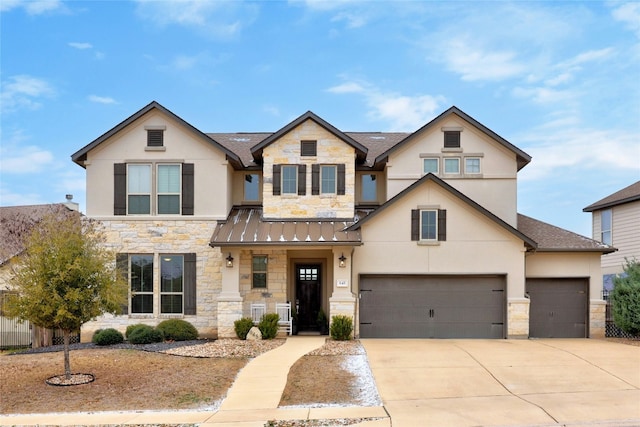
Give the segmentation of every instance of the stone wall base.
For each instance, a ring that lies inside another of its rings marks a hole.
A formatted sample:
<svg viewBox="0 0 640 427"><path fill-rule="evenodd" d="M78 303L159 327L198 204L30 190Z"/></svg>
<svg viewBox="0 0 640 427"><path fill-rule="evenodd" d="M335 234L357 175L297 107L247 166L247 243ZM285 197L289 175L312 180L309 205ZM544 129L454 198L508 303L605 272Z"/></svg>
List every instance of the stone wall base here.
<svg viewBox="0 0 640 427"><path fill-rule="evenodd" d="M507 338L511 339L522 338L529 338L529 316L530 300L525 298L514 298L508 300L507 317L507 323L508 327L507 334Z"/></svg>
<svg viewBox="0 0 640 427"><path fill-rule="evenodd" d="M243 312L242 309L242 298L237 298L233 299L229 298L224 300L218 300L217 307L217 318L218 322L217 329L218 338L236 338L234 326L234 322L242 317Z"/></svg>
<svg viewBox="0 0 640 427"><path fill-rule="evenodd" d="M606 329L606 301L602 300L590 300L589 319L589 338L604 338Z"/></svg>

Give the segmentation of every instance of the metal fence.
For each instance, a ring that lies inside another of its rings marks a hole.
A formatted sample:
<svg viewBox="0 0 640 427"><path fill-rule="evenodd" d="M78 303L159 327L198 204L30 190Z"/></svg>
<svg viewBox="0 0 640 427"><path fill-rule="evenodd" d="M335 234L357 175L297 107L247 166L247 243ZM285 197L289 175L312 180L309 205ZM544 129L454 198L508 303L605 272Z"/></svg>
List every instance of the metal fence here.
<svg viewBox="0 0 640 427"><path fill-rule="evenodd" d="M613 318L613 312L611 302L609 298L611 291L605 289L603 292L603 299L607 302L606 306L605 325L605 337L622 338L638 338L638 336L630 334L622 330L615 325Z"/></svg>
<svg viewBox="0 0 640 427"><path fill-rule="evenodd" d="M23 322L19 322L15 319L11 319L0 315L0 349L30 347L32 344L32 335L31 326L28 321Z"/></svg>

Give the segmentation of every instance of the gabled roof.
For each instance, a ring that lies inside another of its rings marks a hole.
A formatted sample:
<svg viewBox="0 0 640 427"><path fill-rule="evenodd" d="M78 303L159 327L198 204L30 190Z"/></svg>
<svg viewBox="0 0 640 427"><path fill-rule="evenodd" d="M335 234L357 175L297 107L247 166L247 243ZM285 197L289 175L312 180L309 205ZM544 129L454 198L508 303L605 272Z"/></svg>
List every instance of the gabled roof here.
<svg viewBox="0 0 640 427"><path fill-rule="evenodd" d="M588 206L583 209L584 212L590 212L615 206L636 201L640 201L640 180L639 182L634 183Z"/></svg>
<svg viewBox="0 0 640 427"><path fill-rule="evenodd" d="M35 205L0 207L0 266L4 264L14 257L20 254L26 249L25 244L33 229L46 215L53 215L63 218L69 215L81 215L78 211L69 209L65 204L61 203L55 204Z"/></svg>
<svg viewBox="0 0 640 427"><path fill-rule="evenodd" d="M385 161L388 156L396 150L409 143L424 130L435 127L445 119L452 115L456 115L470 124L515 154L517 159L518 171L528 164L531 160L531 156L526 153L515 146L456 107L452 106L441 114L397 144L378 156L375 160L375 164Z"/></svg>
<svg viewBox="0 0 640 427"><path fill-rule="evenodd" d="M312 120L313 121L335 136L354 148L356 151L356 157L359 163L363 163L365 161L367 154L367 148L346 134L336 128L310 111L308 111L302 115L265 139L250 149L256 163L260 163L261 161L263 149L299 125L308 120Z"/></svg>
<svg viewBox="0 0 640 427"><path fill-rule="evenodd" d="M518 213L518 230L535 240L538 244L537 252L600 252L604 254L613 252L618 249L586 237L532 218Z"/></svg>
<svg viewBox="0 0 640 427"><path fill-rule="evenodd" d="M198 138L210 144L225 153L227 158L234 166L241 167L241 163L239 157L232 151L217 142L178 116L155 101L153 101L135 113L75 153L71 155L73 161L83 167L85 167L83 163L87 156L87 153L109 138L115 135L135 121L142 117L146 114L153 110L157 110L162 112L178 122Z"/></svg>
<svg viewBox="0 0 640 427"><path fill-rule="evenodd" d="M507 223L480 205L444 181L431 173L429 173L380 206L378 209L348 228L347 230L357 230L365 223L369 221L394 203L419 187L424 183L429 181L436 184L480 213L524 242L529 248L534 249L537 247L537 243L531 238Z"/></svg>

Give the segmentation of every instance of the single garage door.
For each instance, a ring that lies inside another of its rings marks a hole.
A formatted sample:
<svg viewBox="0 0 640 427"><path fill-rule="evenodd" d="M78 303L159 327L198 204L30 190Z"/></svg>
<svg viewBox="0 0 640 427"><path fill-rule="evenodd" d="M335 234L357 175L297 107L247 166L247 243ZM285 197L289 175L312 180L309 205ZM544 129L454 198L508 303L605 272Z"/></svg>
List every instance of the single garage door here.
<svg viewBox="0 0 640 427"><path fill-rule="evenodd" d="M530 312L529 335L533 338L588 338L588 279L526 279L526 290L530 298Z"/></svg>
<svg viewBox="0 0 640 427"><path fill-rule="evenodd" d="M360 279L360 336L364 338L505 338L505 309L506 305L505 286L506 281L504 276L449 276L397 275L362 275Z"/></svg>

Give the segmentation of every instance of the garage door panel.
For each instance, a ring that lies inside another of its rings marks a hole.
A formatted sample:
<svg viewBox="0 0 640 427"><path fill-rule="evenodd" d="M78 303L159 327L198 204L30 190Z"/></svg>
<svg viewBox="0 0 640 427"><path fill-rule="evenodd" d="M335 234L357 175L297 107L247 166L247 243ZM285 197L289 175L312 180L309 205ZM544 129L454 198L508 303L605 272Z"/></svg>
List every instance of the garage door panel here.
<svg viewBox="0 0 640 427"><path fill-rule="evenodd" d="M558 279L527 279L526 286L530 301L530 336L537 338L584 338L588 336L588 279L570 279L560 278Z"/></svg>
<svg viewBox="0 0 640 427"><path fill-rule="evenodd" d="M360 335L364 338L378 337L419 338L505 338L505 277L498 276L362 276L360 283Z"/></svg>

